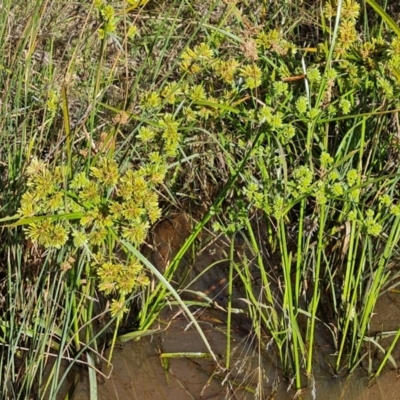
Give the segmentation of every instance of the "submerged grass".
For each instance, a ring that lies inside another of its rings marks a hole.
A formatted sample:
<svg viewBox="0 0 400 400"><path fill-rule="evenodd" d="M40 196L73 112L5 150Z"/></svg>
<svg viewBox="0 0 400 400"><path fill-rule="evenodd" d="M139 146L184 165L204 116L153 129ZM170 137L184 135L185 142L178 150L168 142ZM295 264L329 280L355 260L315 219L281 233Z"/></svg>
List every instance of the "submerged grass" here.
<svg viewBox="0 0 400 400"><path fill-rule="evenodd" d="M233 239L229 250L227 358L225 368L230 367L233 281L243 287L243 310L249 317L260 349L273 344L284 372L298 391L313 382L317 330L322 326L331 332L335 355L333 373L350 372L361 364L371 343L384 353L378 369L368 371L372 377L380 374L388 360L395 367L393 353L400 331L393 333L393 342L386 350L375 341L369 326L378 297L388 289L394 290L400 281L396 265L399 236L399 149L400 29L395 22L400 10L368 0L363 4L354 0L328 1L306 10L303 3L194 1L97 1L75 4L68 2L28 2L27 7L5 0L0 18L1 212L1 360L0 385L4 398L56 398L63 395L68 375L84 364L91 374L92 397L97 392L94 376L102 361L110 363L115 343L147 335L172 295L192 321L216 361L214 353L183 296L184 290L172 284L182 260L203 232L212 229L215 235L243 238L247 249L237 262ZM202 216L165 271L159 271L140 253L151 228L169 209L200 210ZM262 393L262 372L257 393ZM110 345L107 362L104 350Z"/></svg>

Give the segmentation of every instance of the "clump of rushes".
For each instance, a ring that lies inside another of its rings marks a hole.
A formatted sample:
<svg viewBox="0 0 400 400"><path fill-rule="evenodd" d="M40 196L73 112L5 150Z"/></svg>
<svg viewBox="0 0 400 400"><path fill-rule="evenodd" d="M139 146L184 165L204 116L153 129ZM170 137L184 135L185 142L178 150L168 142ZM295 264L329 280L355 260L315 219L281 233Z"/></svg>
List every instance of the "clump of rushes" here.
<svg viewBox="0 0 400 400"><path fill-rule="evenodd" d="M238 231L248 236L262 280L262 301L255 297L246 282L253 282L250 269L238 268L237 272L248 289L249 311L261 343L263 337L259 322L266 326L278 352L286 375L295 379L296 389L304 388L303 371L312 376L316 326L322 322L331 330L337 358L332 368L337 375L343 366L352 371L365 357L367 334L378 296L391 279L390 263L400 237L399 170L397 119L400 85L400 41L393 23L378 23L370 12L363 13L357 0L328 0L307 14L321 13L316 35L299 36L304 29L288 22L286 29L278 29L268 15L278 16L286 11L270 2L267 15L254 10L260 2L248 1L245 8L212 0L205 9L202 2L149 2L151 14L171 4L171 18L140 18L147 0L129 0L122 2L95 0L89 12L96 19L97 33L82 31L82 52L79 44L72 54L68 98L94 105L83 125L90 134L92 148L99 134L114 138L112 150L119 160L134 160L134 170L118 166L113 157L95 155L85 168L77 170L33 159L28 169L28 185L19 210L20 222L32 242L47 249L46 253L67 277L65 286L72 294L70 308L61 306L73 320L77 349L82 331L95 314L85 313L96 288L112 299L110 310L117 322L127 309L129 293L149 284L138 255L124 254L120 245L129 242L133 251L143 242L150 225L160 217L156 187L165 181L164 194L175 204L187 198L203 205L213 204L200 226L204 227L211 215L219 219L212 227L231 236ZM5 58L0 67L16 80L4 94L19 94L2 100L6 110L32 110L36 124L37 110L21 99L35 99L47 92L45 107L49 134L58 115L60 91L51 67L56 58L47 65L47 71L31 69L25 51L15 65L24 67L19 74L25 82L28 71L34 79L32 85L22 85ZM149 328L164 299L168 281L161 281L157 288L144 294L138 330ZM22 135L16 135L15 149L30 148L23 160L55 143L38 143L36 136L20 146L26 132L38 131L27 122ZM168 280L201 228L197 228L168 268ZM272 269L263 260L260 244L265 242L281 263ZM249 211L264 218L259 242ZM98 64L87 72L87 66L98 51ZM15 125L13 113L7 113L5 127ZM181 20L197 15L198 19L182 25ZM65 150L71 161L72 143ZM323 308L328 303L333 306L328 314ZM229 207L220 207L227 196ZM106 125L107 135L97 129ZM20 174L26 172L22 160ZM379 22L386 12L379 11Z"/></svg>
<svg viewBox="0 0 400 400"><path fill-rule="evenodd" d="M70 241L74 252L84 250L90 258L99 280L98 287L103 293L120 299L135 290L147 285L149 281L140 263L135 259L129 258L123 262L118 260L115 254L117 238L123 238L136 247L141 245L147 235L149 227L161 216L155 185L163 180L164 172L150 162L136 170L130 169L121 173L115 160L101 155L95 165L90 168L89 172L79 172L69 179L66 166L51 167L43 161L34 158L27 169L28 178L27 191L23 194L20 208L18 212L21 219L26 221L25 232L32 242L47 249L60 249ZM115 314L120 308L112 306L111 313Z"/></svg>
<svg viewBox="0 0 400 400"><path fill-rule="evenodd" d="M398 107L398 99L395 94L399 89L400 41L383 35L369 38L357 20L360 15L360 3L354 0L325 2L323 18L326 41L311 49L298 49L278 29L259 28L253 38L257 46L257 55L248 60L236 55L229 58L221 50L211 64L213 76L232 87L224 92L225 102L239 106L242 117L248 124L243 136L232 134L237 158L240 150L245 148L248 132L263 132L243 175L245 184L235 192L241 198L236 204L239 210L234 213L227 212L225 224L216 223L213 228L230 234L244 226L251 233L251 225L243 222L242 214L254 207L265 214L269 246L281 254L282 274L279 279L282 296L278 314L266 316L268 327L280 350L286 342L289 355L280 354L287 374L296 376L296 387L301 388L300 371L304 367L308 375L312 374L314 334L322 296L328 296L334 310L334 338L338 351L335 372L342 367L345 350L351 355L346 366L350 371L358 365L372 315L379 293L389 278L388 264L398 240L397 166L387 163L388 155L396 151L390 141L393 135L376 122L375 115L388 112L387 122ZM306 334L298 329L297 311L309 313L310 317ZM196 71L184 70L201 85L201 75L206 66L198 64ZM336 35L332 34L339 2L342 6ZM278 302L266 292L265 301L274 310ZM293 55L304 50L304 65L300 64ZM303 295L309 307L301 311ZM274 322L275 315L279 316L283 328ZM373 148L379 140L382 145L379 150ZM281 331L292 332L283 338ZM397 177L390 182L390 174ZM196 63L192 57L190 67ZM285 364L284 358L292 361Z"/></svg>

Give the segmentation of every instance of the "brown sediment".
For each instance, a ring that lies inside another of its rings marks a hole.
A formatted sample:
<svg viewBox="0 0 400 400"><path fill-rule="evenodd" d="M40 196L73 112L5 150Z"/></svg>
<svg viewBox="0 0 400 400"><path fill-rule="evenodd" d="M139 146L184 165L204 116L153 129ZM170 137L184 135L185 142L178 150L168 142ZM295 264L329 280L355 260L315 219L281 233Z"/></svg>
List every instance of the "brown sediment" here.
<svg viewBox="0 0 400 400"><path fill-rule="evenodd" d="M183 257L172 278L172 283L179 289L182 299L202 302L205 306L221 310L221 319L226 320L228 304L230 300L233 307L237 309L238 313L232 315L232 321L235 329L248 333L251 329L251 323L245 312L246 304L238 299L246 297L243 284L234 273L231 297L229 293L229 273L230 261L228 257L232 239L222 235L216 236L204 228L202 233L198 235L194 244ZM153 228L151 235L151 246L152 250L149 258L160 272L165 273L171 262L191 233L196 222L192 217L185 213L177 213L162 221ZM243 250L239 243L240 252Z"/></svg>
<svg viewBox="0 0 400 400"><path fill-rule="evenodd" d="M193 223L189 215L185 213L172 214L169 218L164 219L160 222L152 229L150 241L152 249L152 253L150 257L154 264L161 272L165 272L169 263L176 255L183 244L189 236L192 230Z"/></svg>

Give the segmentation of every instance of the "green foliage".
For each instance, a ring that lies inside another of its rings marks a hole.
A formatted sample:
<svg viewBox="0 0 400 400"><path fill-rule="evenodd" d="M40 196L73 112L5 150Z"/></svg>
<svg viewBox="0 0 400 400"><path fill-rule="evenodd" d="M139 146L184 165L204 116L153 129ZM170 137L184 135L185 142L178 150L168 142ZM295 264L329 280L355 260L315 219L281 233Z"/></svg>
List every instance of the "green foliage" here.
<svg viewBox="0 0 400 400"><path fill-rule="evenodd" d="M135 246L140 246L146 238L150 224L154 223L161 215L151 165L145 165L135 171L130 169L121 174L115 159L100 156L96 164L90 168L89 173L77 172L70 179L66 165L51 168L41 160L33 159L27 169L28 178L26 191L22 196L21 206L18 213L21 219L30 219L24 231L33 243L49 248L61 249L69 241L73 243L73 254L81 247L88 253L99 278L99 289L106 294L121 294L126 295L149 283L139 263L130 259L127 265L106 261L116 250L116 238L122 237ZM71 212L73 219L64 218ZM163 175L155 180L162 181Z"/></svg>
<svg viewBox="0 0 400 400"><path fill-rule="evenodd" d="M60 307L43 312L44 325L37 328L37 314L42 312L29 303L23 336L45 329L45 344L73 343L77 352L89 346L93 333L90 322L97 317L92 304L98 290L111 301L109 308L115 340L133 295L143 293L136 322L145 331L168 300L166 290L184 250L172 261L164 279L154 289L136 252L146 240L151 226L161 218L160 197L166 207L188 205L209 210L184 247L185 251L211 218L217 233L246 235L262 281L262 302L255 297L246 263L236 271L247 291L247 306L261 344L264 327L272 339L286 374L295 378L296 389L303 387L302 370L312 376L316 323L330 328L336 355L332 368L337 374L343 366L351 372L367 354L364 346L377 298L388 285L396 286L399 280L389 267L397 251L400 229L398 120L400 81L400 40L392 17L372 0L366 1L385 23L379 25L355 0L327 1L308 10L290 3L246 1L239 5L229 1L158 2L142 0L112 1L97 0L91 5L81 5L86 23L65 42L71 19L61 12L66 3L46 5L46 12L31 4L23 26L14 26L24 39L17 45L3 32L0 65L2 132L2 157L9 178L1 177L3 223L18 219L2 246L10 277L16 264L22 279L7 289L11 297L23 292L28 269L38 294L53 283L45 277L56 270L57 278L52 292ZM258 245L263 242L280 264L269 268ZM4 328L13 346L27 346L12 329ZM320 318L322 301L333 305L330 320ZM38 35L44 25L56 31L46 39ZM262 221L262 238L253 230L256 217ZM25 11L10 2L10 17ZM14 19L3 16L3 26L12 25ZM10 319L19 327L20 316L14 313ZM35 251L47 255L33 262ZM278 25L270 16L288 22ZM65 318L67 329L60 333Z"/></svg>

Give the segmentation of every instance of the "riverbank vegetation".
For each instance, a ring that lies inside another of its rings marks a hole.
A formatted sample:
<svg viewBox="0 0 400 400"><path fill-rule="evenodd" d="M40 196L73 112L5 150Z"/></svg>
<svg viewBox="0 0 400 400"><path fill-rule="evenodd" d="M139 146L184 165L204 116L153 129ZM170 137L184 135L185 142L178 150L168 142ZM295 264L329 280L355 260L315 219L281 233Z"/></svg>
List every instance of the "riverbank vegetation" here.
<svg viewBox="0 0 400 400"><path fill-rule="evenodd" d="M399 282L398 243L400 232L399 166L400 8L387 2L346 0L313 2L243 1L56 1L18 3L4 0L0 17L1 213L0 327L1 357L0 387L7 398L55 398L74 365L86 366L90 375L107 374L113 351L105 358L104 347L114 347L119 337L136 339L148 333L167 300L177 301L196 325L196 319L171 283L180 260L206 226L214 235L241 236L251 249L253 256L240 264L231 261L231 273L241 280L246 292L245 310L261 343L265 343L265 331L286 375L298 391L312 383L316 328L321 324L329 333L335 352L330 364L333 374L349 373L359 366L372 347L379 353L379 362L368 371L371 377L379 375L384 367L398 368L391 353L399 338L400 330L381 334L391 339L385 348L368 328L379 295L395 290ZM164 274L141 253L153 226L173 210L201 210L197 225ZM254 296L250 264L261 272L262 294ZM272 273L268 261L271 257L280 260Z"/></svg>

